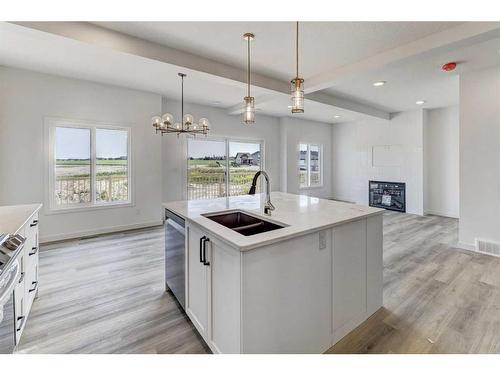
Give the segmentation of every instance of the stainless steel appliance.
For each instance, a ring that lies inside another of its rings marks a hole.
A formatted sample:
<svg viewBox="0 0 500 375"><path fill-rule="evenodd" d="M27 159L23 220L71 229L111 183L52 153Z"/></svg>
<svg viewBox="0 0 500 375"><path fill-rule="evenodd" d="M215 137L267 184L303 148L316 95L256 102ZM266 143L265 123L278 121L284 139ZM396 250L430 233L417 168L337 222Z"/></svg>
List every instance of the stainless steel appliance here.
<svg viewBox="0 0 500 375"><path fill-rule="evenodd" d="M21 268L17 257L24 247L25 240L27 239L20 235L0 235L0 353L5 354L12 353L17 343L16 338L17 323L15 316L15 308L14 303L15 295L14 288L19 283L21 276Z"/></svg>
<svg viewBox="0 0 500 375"><path fill-rule="evenodd" d="M0 267L2 267L0 275L0 354L8 354L13 353L16 343L16 327L14 315L14 287L18 282L20 274L19 264L17 260L10 262L10 260L3 263L6 260L5 255L0 260Z"/></svg>
<svg viewBox="0 0 500 375"><path fill-rule="evenodd" d="M166 289L171 291L177 299L182 308L185 309L185 222L183 218L168 210L165 211L165 265Z"/></svg>

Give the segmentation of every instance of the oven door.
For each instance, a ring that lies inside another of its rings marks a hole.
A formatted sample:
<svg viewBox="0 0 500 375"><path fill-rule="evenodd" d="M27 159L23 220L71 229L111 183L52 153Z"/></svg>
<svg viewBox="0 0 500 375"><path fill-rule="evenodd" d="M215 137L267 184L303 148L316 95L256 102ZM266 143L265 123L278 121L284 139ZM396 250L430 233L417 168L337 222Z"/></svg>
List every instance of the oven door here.
<svg viewBox="0 0 500 375"><path fill-rule="evenodd" d="M2 278L0 281L0 354L12 354L15 348L15 330L16 330L14 314L14 295L13 291L19 277L19 265L17 261L10 267L8 271L3 273Z"/></svg>

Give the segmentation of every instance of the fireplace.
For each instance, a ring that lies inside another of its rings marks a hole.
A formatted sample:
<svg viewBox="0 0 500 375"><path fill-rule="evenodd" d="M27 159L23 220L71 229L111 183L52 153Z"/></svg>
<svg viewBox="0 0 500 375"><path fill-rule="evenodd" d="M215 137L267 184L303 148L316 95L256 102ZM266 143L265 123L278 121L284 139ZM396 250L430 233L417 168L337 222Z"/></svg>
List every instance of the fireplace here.
<svg viewBox="0 0 500 375"><path fill-rule="evenodd" d="M401 212L406 212L406 188L405 183L397 182L369 181L369 205L374 207L383 208L389 210Z"/></svg>

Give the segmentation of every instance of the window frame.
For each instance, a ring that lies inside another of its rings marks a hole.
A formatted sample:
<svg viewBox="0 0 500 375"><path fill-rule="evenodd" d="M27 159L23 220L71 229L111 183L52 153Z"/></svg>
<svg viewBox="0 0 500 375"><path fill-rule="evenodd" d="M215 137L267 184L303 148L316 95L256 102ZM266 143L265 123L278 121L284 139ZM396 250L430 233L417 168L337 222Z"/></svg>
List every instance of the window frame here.
<svg viewBox="0 0 500 375"><path fill-rule="evenodd" d="M306 190L320 188L324 188L323 171L323 145L319 143L302 142L298 142L297 147L297 164L298 174L297 172L298 188L300 190ZM316 185L311 185L311 147L317 147L319 151L318 159L319 161L319 165L320 183ZM307 186L300 186L300 150L302 145L307 146L306 159L306 163L307 167L306 172L306 176Z"/></svg>
<svg viewBox="0 0 500 375"><path fill-rule="evenodd" d="M134 196L132 157L132 127L130 126L92 121L79 120L56 118L45 118L46 144L47 148L44 153L47 157L46 165L48 169L46 185L46 201L48 204L48 213L51 214L94 210L124 207L130 207L135 205ZM56 139L55 132L58 127L82 129L89 129L90 133L90 174L91 198L89 203L77 203L60 206L56 204L54 195L55 185L55 169L56 165L55 154L55 145ZM96 129L116 130L127 131L127 169L128 199L124 201L106 202L96 203L96 171L97 167L96 150Z"/></svg>
<svg viewBox="0 0 500 375"><path fill-rule="evenodd" d="M261 149L260 170L265 170L265 142L263 139L247 138L242 138L240 137L236 138L225 136L209 135L203 137L187 138L185 144L185 171L183 179L184 187L184 199L188 201L189 191L188 177L189 169L189 140L200 140L224 142L225 146L226 163L225 176L225 184L226 192L230 192L229 183L230 185L229 146L230 142L252 143L259 144ZM262 192L263 181L260 181L260 188ZM227 195L221 198L227 199L232 196Z"/></svg>

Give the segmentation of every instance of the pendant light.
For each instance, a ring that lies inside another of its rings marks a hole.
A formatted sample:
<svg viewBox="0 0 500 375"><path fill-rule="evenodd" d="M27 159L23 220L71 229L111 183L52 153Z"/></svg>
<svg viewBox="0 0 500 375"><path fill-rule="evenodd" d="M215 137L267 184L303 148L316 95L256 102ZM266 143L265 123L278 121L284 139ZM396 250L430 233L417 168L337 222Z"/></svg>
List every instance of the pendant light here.
<svg viewBox="0 0 500 375"><path fill-rule="evenodd" d="M248 125L254 124L255 120L255 114L254 97L251 96L250 91L250 43L255 37L253 33L246 33L242 36L247 42L247 96L244 97L243 122Z"/></svg>
<svg viewBox="0 0 500 375"><path fill-rule="evenodd" d="M291 80L291 99L292 103L291 110L292 113L304 113L304 86L303 88L304 79L299 77L299 23L297 20L296 25L296 77Z"/></svg>
<svg viewBox="0 0 500 375"><path fill-rule="evenodd" d="M165 113L162 117L158 116L154 116L152 119L152 124L155 129L156 133L175 133L179 136L181 134L195 135L198 134L207 135L209 130L209 120L201 117L197 124L194 121L194 117L189 114L184 114L184 99L183 95L184 91L184 78L187 75L183 73L177 73L181 78L181 122L174 123L174 119L173 115L169 113Z"/></svg>

